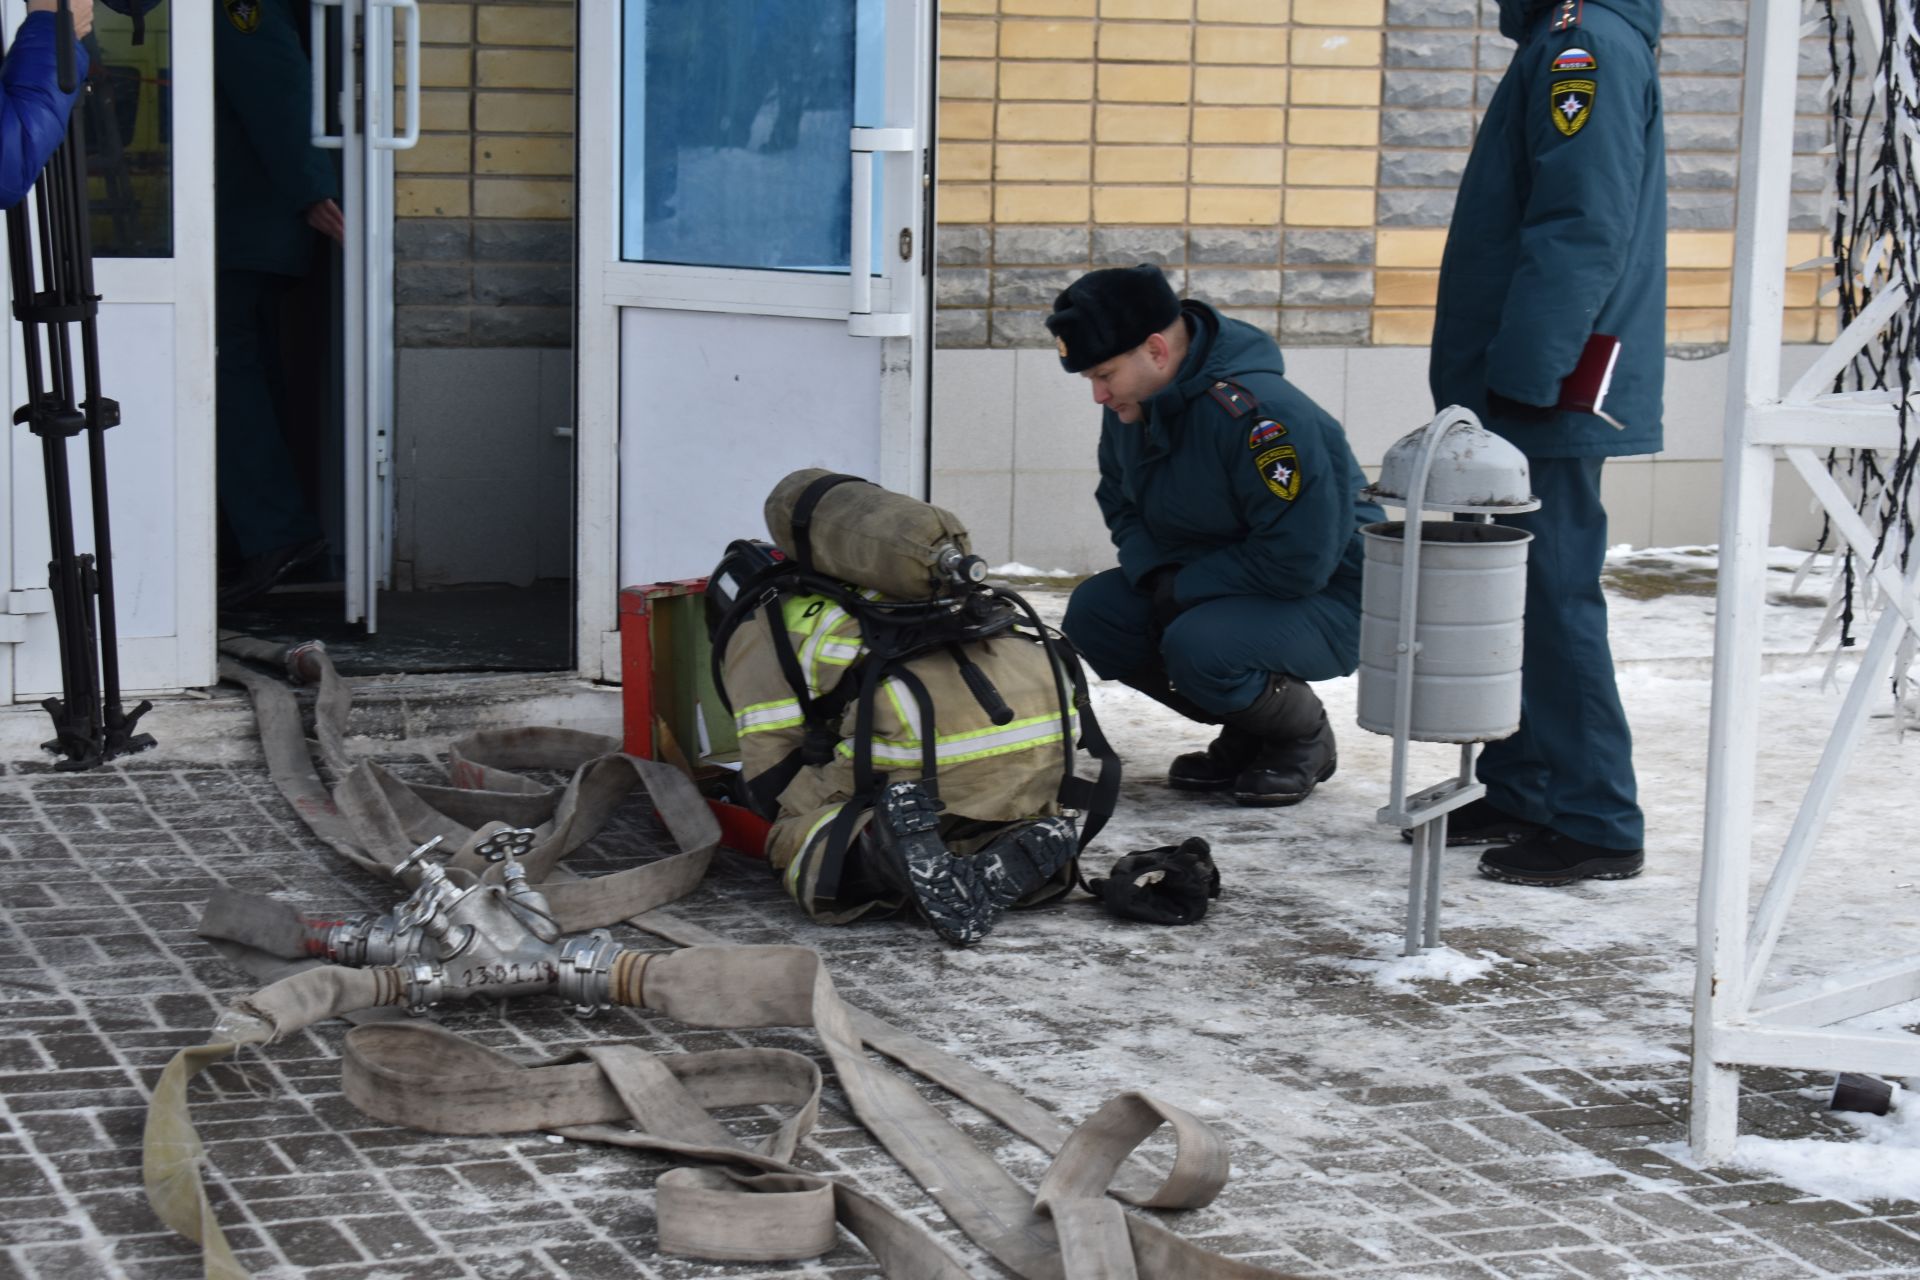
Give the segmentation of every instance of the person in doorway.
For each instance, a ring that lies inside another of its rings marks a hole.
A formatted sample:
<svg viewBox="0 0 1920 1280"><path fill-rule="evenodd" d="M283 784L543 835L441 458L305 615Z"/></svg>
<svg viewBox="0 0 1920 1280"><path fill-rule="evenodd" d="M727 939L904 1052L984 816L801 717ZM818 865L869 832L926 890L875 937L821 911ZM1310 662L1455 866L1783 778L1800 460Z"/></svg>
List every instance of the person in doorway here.
<svg viewBox="0 0 1920 1280"><path fill-rule="evenodd" d="M1617 692L1600 577L1608 536L1600 484L1603 459L1660 450L1664 367L1666 184L1657 46L1662 18L1660 0L1500 0L1501 31L1519 44L1481 125L1463 179L1442 262L1429 377L1436 404L1465 406L1527 454L1540 511L1505 521L1533 533L1528 563L1521 725L1515 736L1486 746L1477 768L1488 795L1453 814L1448 843L1492 845L1479 864L1489 878L1534 886L1633 877L1643 870L1644 821L1637 803L1629 729ZM1616 338L1620 346L1605 405L1611 419L1558 409L1563 387L1594 335Z"/></svg>
<svg viewBox="0 0 1920 1280"><path fill-rule="evenodd" d="M70 94L60 91L57 70L57 21L55 0L29 0L28 11L0 65L0 208L12 208L27 196L47 162L66 137L68 117L77 100L89 66L83 42L93 24L93 0L72 0L70 7L74 25L76 90Z"/></svg>
<svg viewBox="0 0 1920 1280"><path fill-rule="evenodd" d="M1269 336L1200 302L1179 300L1159 268L1146 265L1091 271L1061 292L1048 319L1064 370L1085 376L1103 413L1096 498L1118 552L1118 567L1093 576L1073 592L1062 626L1099 674L1121 680L1198 722L1222 726L1209 747L1174 759L1167 780L1177 790L1229 793L1241 805L1297 804L1336 770L1334 731L1309 683L1350 674L1357 666L1363 526L1384 516L1358 494L1365 481L1339 424L1284 378L1282 354Z"/></svg>
<svg viewBox="0 0 1920 1280"><path fill-rule="evenodd" d="M311 72L290 0L223 0L215 23L217 328L217 492L220 511L238 561L223 572L218 602L230 608L264 592L327 549L318 521L308 506L283 434L278 390L280 358L278 314L283 292L311 266L318 235L341 243L345 230L336 177L328 155L310 144Z"/></svg>

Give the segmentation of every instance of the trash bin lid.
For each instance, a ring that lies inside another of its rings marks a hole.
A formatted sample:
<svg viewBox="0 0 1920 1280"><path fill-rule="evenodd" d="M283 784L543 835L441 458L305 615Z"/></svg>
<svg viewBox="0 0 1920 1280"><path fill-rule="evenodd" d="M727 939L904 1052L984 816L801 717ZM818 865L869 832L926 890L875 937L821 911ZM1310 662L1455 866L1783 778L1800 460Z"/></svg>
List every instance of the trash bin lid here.
<svg viewBox="0 0 1920 1280"><path fill-rule="evenodd" d="M1426 510L1491 514L1532 511L1541 505L1531 493L1527 459L1517 447L1486 429L1470 411L1455 405L1443 411L1439 418L1452 420L1441 427L1419 507ZM1407 507L1425 438L1436 424L1430 423L1402 437L1384 455L1379 479L1362 493L1376 502Z"/></svg>

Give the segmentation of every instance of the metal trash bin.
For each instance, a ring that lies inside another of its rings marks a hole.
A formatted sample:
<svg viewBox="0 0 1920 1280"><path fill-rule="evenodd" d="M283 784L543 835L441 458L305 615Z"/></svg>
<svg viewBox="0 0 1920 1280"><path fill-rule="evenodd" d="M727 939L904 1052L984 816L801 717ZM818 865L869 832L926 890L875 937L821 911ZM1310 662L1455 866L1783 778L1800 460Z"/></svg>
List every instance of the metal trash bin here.
<svg viewBox="0 0 1920 1280"><path fill-rule="evenodd" d="M1501 739L1519 727L1528 533L1495 523L1419 521L1421 543L1414 637L1420 656L1413 675L1412 740L1463 744ZM1365 559L1357 718L1362 729L1393 735L1401 623L1405 521L1377 523L1363 528Z"/></svg>
<svg viewBox="0 0 1920 1280"><path fill-rule="evenodd" d="M1377 524L1364 528L1363 609L1357 719L1362 728L1394 737L1389 803L1375 814L1378 822L1412 830L1405 955L1438 945L1442 862L1448 813L1485 795L1474 773L1475 744L1511 735L1519 727L1527 553L1530 533L1490 523L1497 515L1535 510L1526 459L1516 447L1485 429L1470 411L1453 405L1387 450L1378 482L1362 492L1380 502L1404 508L1420 535L1409 542L1404 521ZM1410 743L1415 740L1459 744L1456 776L1410 795L1407 780ZM1426 510L1472 516L1472 521L1422 521Z"/></svg>

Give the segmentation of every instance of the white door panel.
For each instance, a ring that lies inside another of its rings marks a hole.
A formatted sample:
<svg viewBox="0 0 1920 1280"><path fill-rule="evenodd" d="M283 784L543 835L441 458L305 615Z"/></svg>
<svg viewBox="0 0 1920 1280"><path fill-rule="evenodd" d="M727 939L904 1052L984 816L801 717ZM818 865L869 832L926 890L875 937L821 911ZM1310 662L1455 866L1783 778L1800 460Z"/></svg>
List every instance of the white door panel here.
<svg viewBox="0 0 1920 1280"><path fill-rule="evenodd" d="M877 477L881 453L879 358L875 342L849 336L845 322L632 308L622 312L620 581L644 583L705 576L729 540L766 536L761 504L777 481L798 467L813 466Z"/></svg>
<svg viewBox="0 0 1920 1280"><path fill-rule="evenodd" d="M580 233L577 424L578 649L585 674L616 679L609 641L620 587L705 575L730 539L765 536L762 502L774 483L797 467L828 466L924 497L929 329L927 323L927 177L931 172L932 0L837 0L785 10L738 0L623 0L580 9L580 102L621 104L618 113L584 109L579 117Z"/></svg>
<svg viewBox="0 0 1920 1280"><path fill-rule="evenodd" d="M147 14L146 44L130 46L124 17L102 7L95 22L115 84L94 80L94 92L122 94L114 119L131 122L132 135L92 139L95 288L102 298L98 321L102 394L121 404L121 423L105 432L122 692L126 694L208 685L214 680L214 502L211 20L216 7L168 4ZM32 609L48 585L49 533L41 440L9 420L27 394L20 328L8 309L0 395L10 437L0 453L0 495L9 499L0 526L0 597ZM34 611L16 619L0 616L0 700L35 701L62 690L53 614ZM76 549L94 550L91 492L85 436L67 442ZM0 16L10 34L25 8L8 0ZM80 377L78 326L72 326L75 372ZM111 155L131 154L130 165L115 171Z"/></svg>

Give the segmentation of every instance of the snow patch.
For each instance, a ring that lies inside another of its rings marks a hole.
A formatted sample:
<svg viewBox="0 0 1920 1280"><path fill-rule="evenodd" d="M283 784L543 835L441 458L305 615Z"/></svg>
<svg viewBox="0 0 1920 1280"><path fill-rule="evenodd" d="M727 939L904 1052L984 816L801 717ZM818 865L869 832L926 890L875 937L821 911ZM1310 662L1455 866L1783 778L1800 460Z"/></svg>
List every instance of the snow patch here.
<svg viewBox="0 0 1920 1280"><path fill-rule="evenodd" d="M1084 575L1066 569L1041 569L1018 562L1011 562L988 569L989 578L1008 577L1073 579Z"/></svg>
<svg viewBox="0 0 1920 1280"><path fill-rule="evenodd" d="M1510 963L1507 958L1483 949L1471 957L1444 945L1410 956L1394 954L1380 958L1350 958L1337 962L1340 966L1368 977L1385 992L1401 994L1414 994L1414 982L1443 981L1458 985L1483 977L1502 964ZM1397 953L1402 940L1396 935L1381 935L1373 950Z"/></svg>
<svg viewBox="0 0 1920 1280"><path fill-rule="evenodd" d="M1860 1205L1883 1200L1920 1201L1920 1101L1905 1100L1909 1091L1896 1086L1893 1111L1886 1115L1836 1113L1860 1132L1853 1142L1816 1139L1780 1140L1751 1135L1739 1136L1729 1167L1767 1175L1812 1196ZM1656 1145L1652 1150L1689 1167L1698 1168L1686 1143Z"/></svg>

